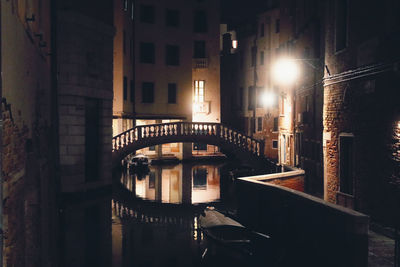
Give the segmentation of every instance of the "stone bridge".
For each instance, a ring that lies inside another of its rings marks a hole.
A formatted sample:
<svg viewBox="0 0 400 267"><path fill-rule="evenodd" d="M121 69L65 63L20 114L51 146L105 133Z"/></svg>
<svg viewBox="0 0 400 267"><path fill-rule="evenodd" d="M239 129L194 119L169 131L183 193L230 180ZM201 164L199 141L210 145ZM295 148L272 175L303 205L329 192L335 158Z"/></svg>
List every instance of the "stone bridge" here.
<svg viewBox="0 0 400 267"><path fill-rule="evenodd" d="M175 122L171 123L167 123L137 126L132 128L112 138L112 151L113 167L118 166L123 158L137 150L142 148L166 143L185 142L192 142L205 143L218 146L222 152L228 155L233 155L241 159L251 160L264 159L264 142L252 138L231 128L218 123L181 122Z"/></svg>

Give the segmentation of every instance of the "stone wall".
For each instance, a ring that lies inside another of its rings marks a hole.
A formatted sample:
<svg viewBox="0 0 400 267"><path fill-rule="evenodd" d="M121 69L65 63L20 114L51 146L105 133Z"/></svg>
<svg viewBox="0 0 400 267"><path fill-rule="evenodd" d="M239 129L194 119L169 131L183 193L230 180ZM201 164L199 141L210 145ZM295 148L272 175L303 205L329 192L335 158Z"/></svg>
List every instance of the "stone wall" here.
<svg viewBox="0 0 400 267"><path fill-rule="evenodd" d="M84 191L109 185L111 181L111 157L113 78L113 28L109 25L72 11L63 11L59 13L58 28L58 53L59 70L58 88L60 151L61 187L63 192L73 192ZM98 177L86 177L88 167L85 163L87 154L95 154L98 162ZM90 130L98 135L97 151L87 151L86 143L90 137L85 133ZM97 123L90 127L94 129L87 128L90 122L86 121L89 101L97 103L94 111Z"/></svg>
<svg viewBox="0 0 400 267"><path fill-rule="evenodd" d="M313 196L279 186L258 181L254 181L249 178L239 178L237 189L238 217L241 223L250 228L271 236L271 248L268 252L271 259L275 258L276 266L308 266L317 267L321 266L332 267L368 267L368 216L340 206L329 203Z"/></svg>

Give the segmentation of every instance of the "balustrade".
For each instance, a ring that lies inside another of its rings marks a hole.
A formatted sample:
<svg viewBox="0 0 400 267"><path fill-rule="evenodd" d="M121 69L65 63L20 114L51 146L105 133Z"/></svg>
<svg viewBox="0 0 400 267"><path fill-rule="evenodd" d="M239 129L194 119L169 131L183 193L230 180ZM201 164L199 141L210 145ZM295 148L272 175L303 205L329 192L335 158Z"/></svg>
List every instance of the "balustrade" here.
<svg viewBox="0 0 400 267"><path fill-rule="evenodd" d="M112 141L112 150L117 151L122 148L141 140L150 139L184 136L205 136L219 140L246 150L260 156L263 155L263 143L234 130L230 128L217 123L178 122L170 123L137 126L122 133L114 137Z"/></svg>

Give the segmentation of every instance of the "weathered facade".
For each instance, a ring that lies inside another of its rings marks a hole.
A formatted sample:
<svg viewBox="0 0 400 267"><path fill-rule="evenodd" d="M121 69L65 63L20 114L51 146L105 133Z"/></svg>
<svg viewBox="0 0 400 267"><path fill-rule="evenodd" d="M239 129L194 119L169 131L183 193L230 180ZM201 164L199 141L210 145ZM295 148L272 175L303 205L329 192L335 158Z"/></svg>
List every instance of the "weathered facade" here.
<svg viewBox="0 0 400 267"><path fill-rule="evenodd" d="M326 200L344 205L364 212L379 220L393 223L394 214L398 213L399 177L399 152L398 148L399 138L398 133L400 113L398 81L400 77L398 69L400 57L398 49L400 44L399 35L399 3L395 1L383 1L378 5L372 1L359 2L339 1L329 1L326 7L325 39L326 43L325 62L331 73L324 80L323 138L324 150L324 196Z"/></svg>
<svg viewBox="0 0 400 267"><path fill-rule="evenodd" d="M276 54L276 50L279 46L279 33L276 33L274 29L275 22L279 14L279 9L272 9L258 15L255 20L249 22L241 25L234 31L225 33L222 37L223 46L221 60L221 89L223 93L221 111L223 115L223 122L239 129L252 136L265 142L265 149L264 154L271 159L278 160L278 92L273 83L271 71ZM263 103L264 94L268 94L268 103ZM229 49L234 41L237 48ZM236 38L233 38L233 33L237 34Z"/></svg>
<svg viewBox="0 0 400 267"><path fill-rule="evenodd" d="M50 24L50 1L42 1L40 6L36 0L27 6L23 1L1 1L0 15L1 19L1 59L2 133L1 161L2 201L3 206L1 222L2 230L2 265L7 266L54 266L57 260L56 241L56 198L55 145L53 117L54 107L51 103L51 83L50 74L51 70L50 43L52 34Z"/></svg>
<svg viewBox="0 0 400 267"><path fill-rule="evenodd" d="M219 22L219 1L189 1L177 0L165 2L161 1L141 1L135 1L134 18L134 47L135 55L134 62L135 112L137 125L179 121L210 122L220 122L220 101ZM166 144L142 150L147 154L158 157L166 157L173 156L179 158L191 156L192 151L213 153L215 149L213 146L184 144Z"/></svg>
<svg viewBox="0 0 400 267"><path fill-rule="evenodd" d="M134 4L133 0L128 1L114 0L114 22L115 34L114 38L113 71L113 136L132 128L135 124L135 100L134 67L134 36L133 32L134 26Z"/></svg>

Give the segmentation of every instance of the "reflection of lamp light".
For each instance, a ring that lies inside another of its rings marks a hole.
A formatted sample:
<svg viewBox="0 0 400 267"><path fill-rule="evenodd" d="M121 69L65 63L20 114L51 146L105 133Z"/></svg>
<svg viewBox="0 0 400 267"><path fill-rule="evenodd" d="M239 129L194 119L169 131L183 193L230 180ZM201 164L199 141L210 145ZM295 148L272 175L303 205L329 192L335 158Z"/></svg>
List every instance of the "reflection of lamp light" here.
<svg viewBox="0 0 400 267"><path fill-rule="evenodd" d="M299 68L297 64L293 60L286 58L285 59L281 59L276 62L273 68L273 72L274 78L278 83L286 85L292 84L298 77L299 75Z"/></svg>

